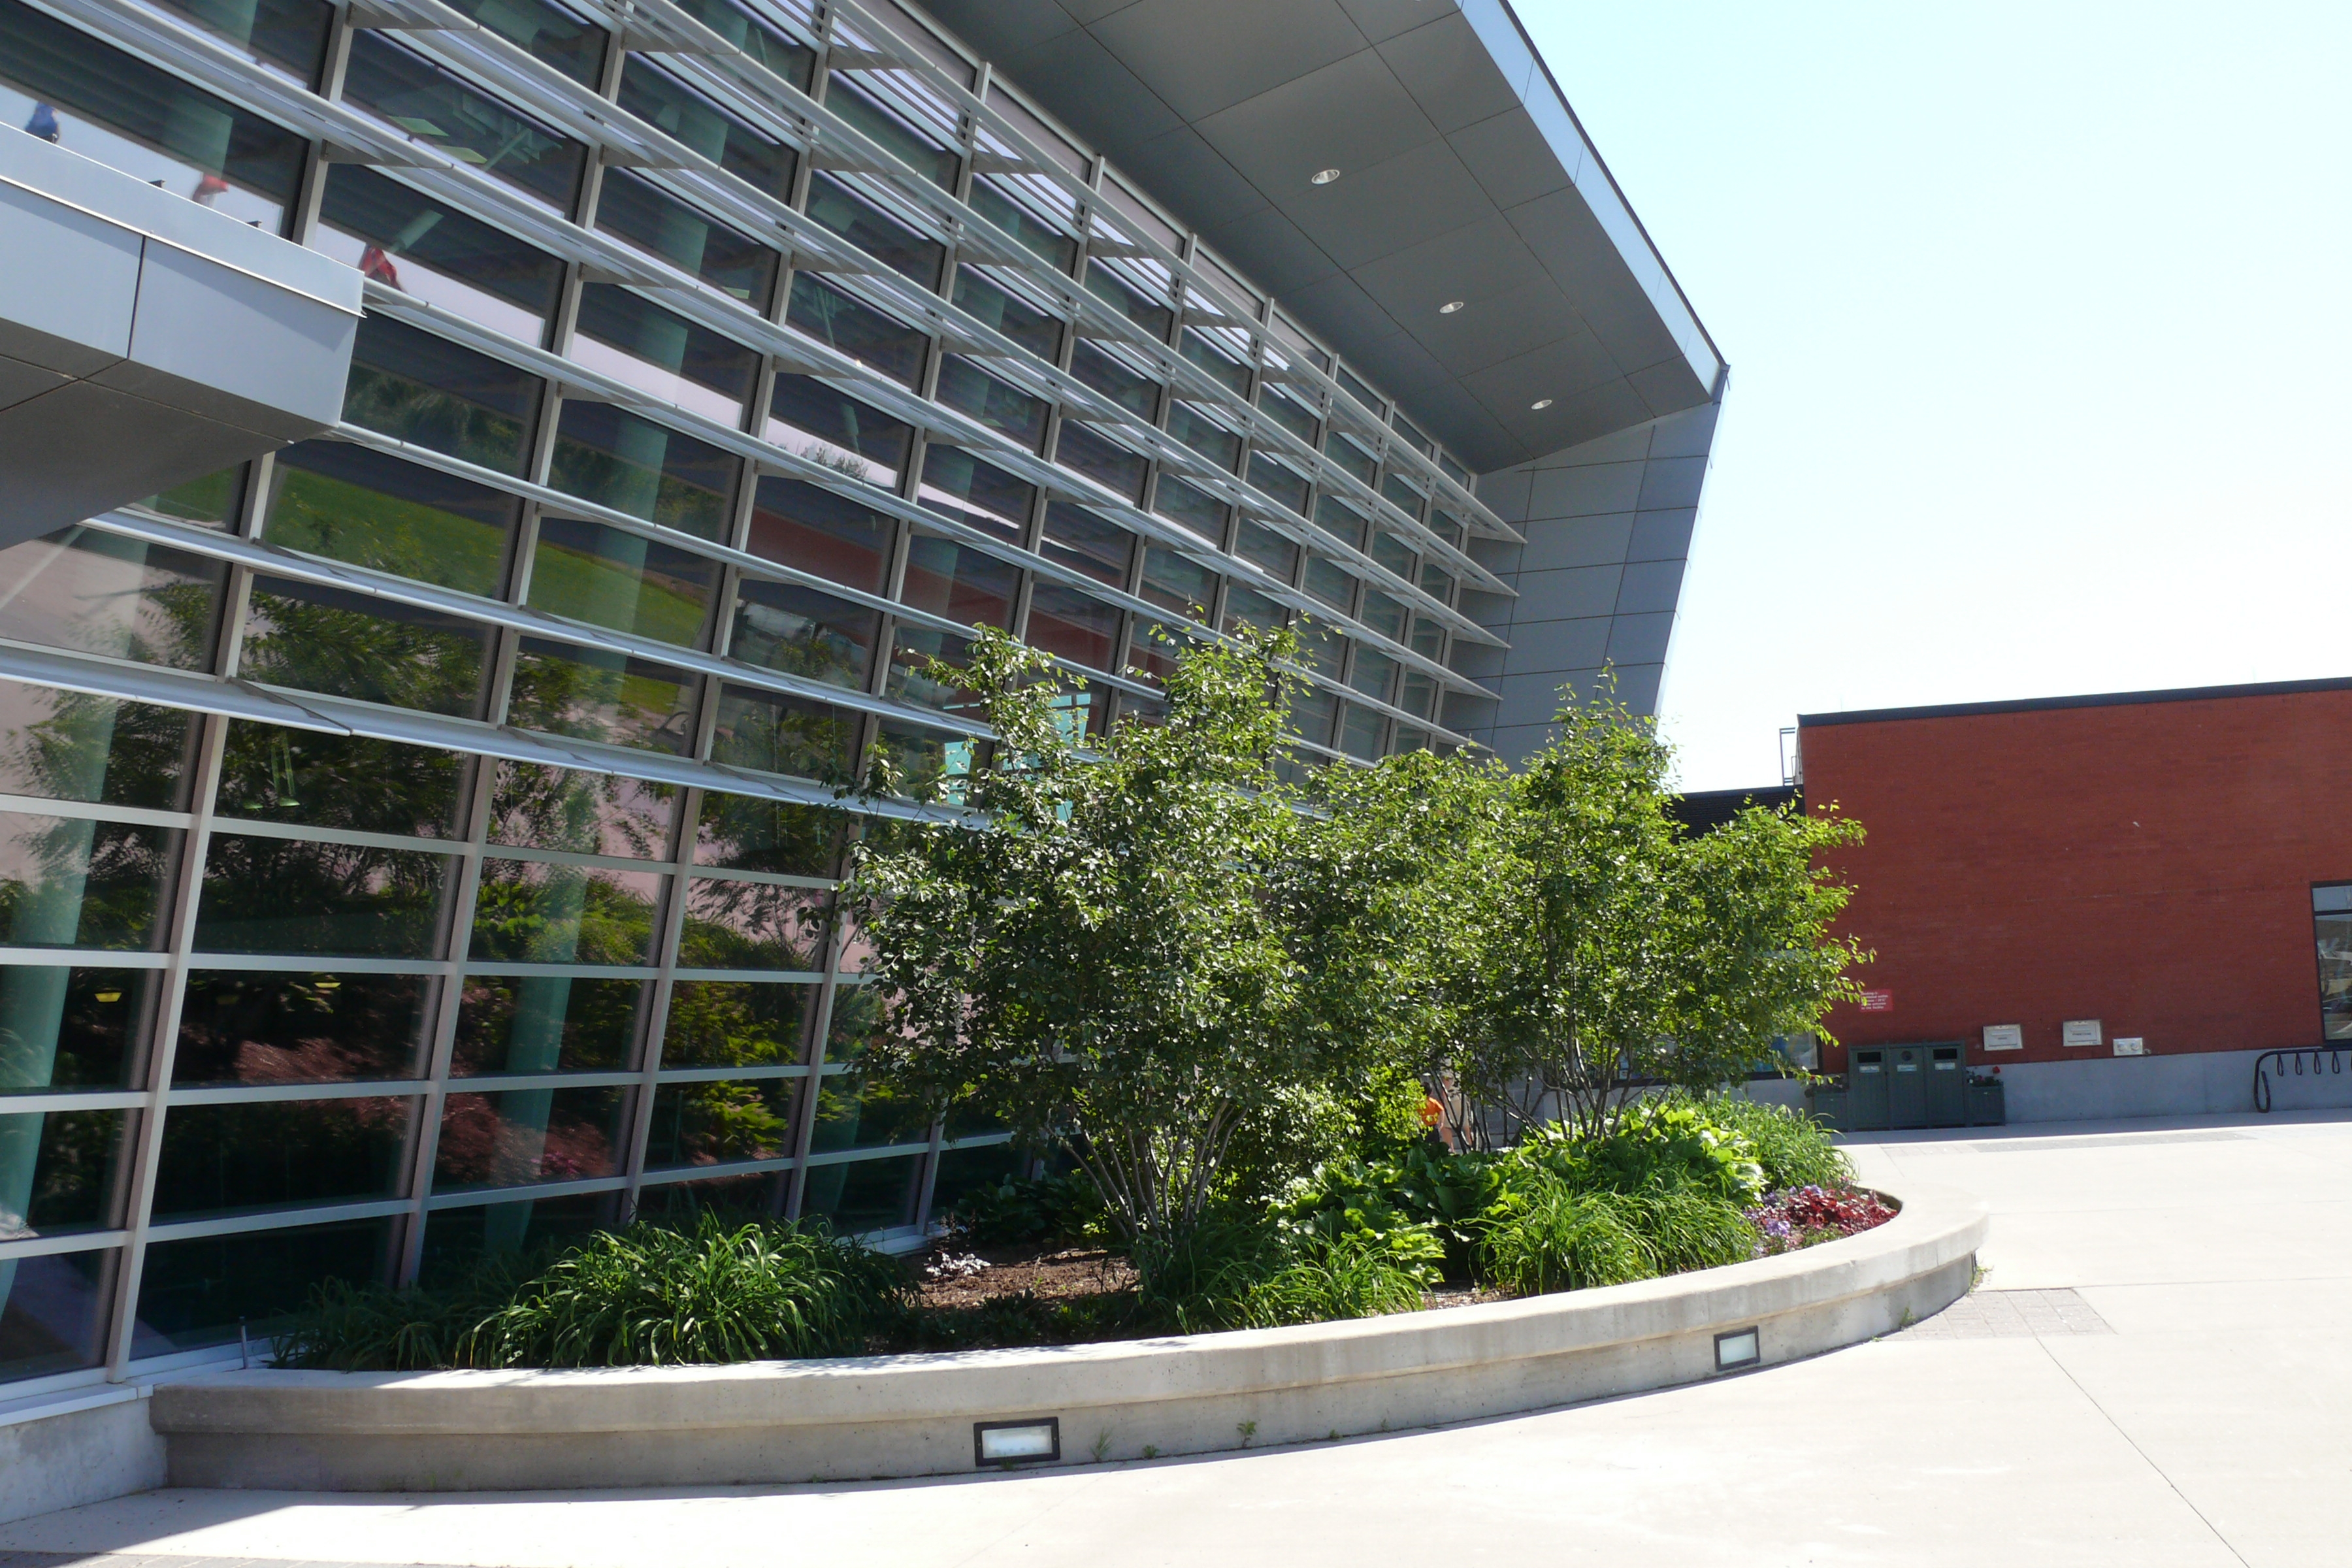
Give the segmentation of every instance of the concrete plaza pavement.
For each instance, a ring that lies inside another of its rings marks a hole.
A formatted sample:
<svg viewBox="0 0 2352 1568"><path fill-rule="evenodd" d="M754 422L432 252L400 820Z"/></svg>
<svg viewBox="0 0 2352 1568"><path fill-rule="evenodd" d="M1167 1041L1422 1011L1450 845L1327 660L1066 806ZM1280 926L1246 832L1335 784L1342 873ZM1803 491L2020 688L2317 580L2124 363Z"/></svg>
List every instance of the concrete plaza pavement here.
<svg viewBox="0 0 2352 1568"><path fill-rule="evenodd" d="M962 1568L966 1565L1349 1564L1436 1557L1451 1564L1769 1565L2347 1565L2352 1551L2352 1112L1873 1135L1854 1142L1860 1173L1899 1190L1906 1176L1979 1192L1994 1215L1979 1295L1906 1332L1810 1360L1690 1387L1465 1426L1255 1453L949 1480L665 1491L351 1496L166 1490L0 1526L0 1567L131 1561L495 1565L499 1568Z"/></svg>

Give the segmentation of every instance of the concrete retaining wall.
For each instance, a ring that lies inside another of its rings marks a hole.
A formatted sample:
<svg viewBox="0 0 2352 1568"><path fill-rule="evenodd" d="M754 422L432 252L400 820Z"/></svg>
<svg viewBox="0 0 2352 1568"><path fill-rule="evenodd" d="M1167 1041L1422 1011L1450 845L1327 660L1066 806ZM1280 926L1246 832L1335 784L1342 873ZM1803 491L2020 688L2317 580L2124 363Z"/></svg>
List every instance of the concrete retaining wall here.
<svg viewBox="0 0 2352 1568"><path fill-rule="evenodd" d="M116 1385L32 1403L17 1410L0 1409L0 1523L160 1487L166 1478L165 1443L148 1422L148 1388Z"/></svg>
<svg viewBox="0 0 2352 1568"><path fill-rule="evenodd" d="M2002 1063L2009 1122L2026 1122L2252 1112L2253 1066L2262 1051L2181 1052L2135 1058L2097 1057L2078 1060ZM2347 1054L2343 1072L2329 1071L2324 1060L2320 1076L2296 1074L2290 1063L2283 1078L2274 1064L2269 1072L2274 1111L2352 1108L2352 1054Z"/></svg>
<svg viewBox="0 0 2352 1568"><path fill-rule="evenodd" d="M976 1422L1059 1418L1062 1464L1228 1449L1435 1425L1692 1382L1716 1375L1716 1334L1756 1327L1765 1365L1860 1342L1938 1310L1968 1289L1986 1220L1980 1200L1926 1185L1906 1189L1898 1218L1870 1233L1805 1252L1623 1287L1337 1323L1086 1346L690 1368L360 1374L268 1370L222 1373L157 1388L150 1407L176 1486L451 1490L779 1482L971 1472Z"/></svg>

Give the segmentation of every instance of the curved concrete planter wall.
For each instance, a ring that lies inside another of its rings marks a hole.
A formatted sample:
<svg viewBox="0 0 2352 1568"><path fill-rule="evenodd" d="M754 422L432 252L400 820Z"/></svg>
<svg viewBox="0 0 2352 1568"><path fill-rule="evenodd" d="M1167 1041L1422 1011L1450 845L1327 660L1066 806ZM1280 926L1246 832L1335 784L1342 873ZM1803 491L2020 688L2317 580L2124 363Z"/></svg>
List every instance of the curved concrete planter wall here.
<svg viewBox="0 0 2352 1568"><path fill-rule="evenodd" d="M1980 1201L1950 1189L1908 1188L1897 1218L1865 1235L1803 1252L1629 1286L1337 1323L1073 1347L745 1364L708 1368L357 1374L290 1371L235 1372L158 1387L149 1405L176 1485L336 1489L489 1489L777 1482L957 1473L975 1469L975 1423L1058 1420L1061 1463L1200 1452L1436 1425L1693 1382L1717 1374L1717 1335L1755 1328L1763 1365L1857 1342L1941 1309L1967 1290L1986 1220Z"/></svg>

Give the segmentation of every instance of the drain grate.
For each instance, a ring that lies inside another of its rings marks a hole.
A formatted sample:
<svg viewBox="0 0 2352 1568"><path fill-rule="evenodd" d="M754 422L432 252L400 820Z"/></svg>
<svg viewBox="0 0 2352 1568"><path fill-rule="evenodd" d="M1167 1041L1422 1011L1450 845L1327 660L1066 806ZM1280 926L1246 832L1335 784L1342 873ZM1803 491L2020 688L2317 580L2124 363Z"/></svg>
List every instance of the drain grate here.
<svg viewBox="0 0 2352 1568"><path fill-rule="evenodd" d="M2246 1134L2229 1131L2186 1131L2044 1138L2026 1138L1975 1142L1974 1152L1989 1153L2096 1149L2121 1146L2255 1141Z"/></svg>
<svg viewBox="0 0 2352 1568"><path fill-rule="evenodd" d="M2073 1289L1986 1290L1965 1296L1948 1308L1891 1337L1907 1339L2034 1338L2114 1333L2113 1328Z"/></svg>

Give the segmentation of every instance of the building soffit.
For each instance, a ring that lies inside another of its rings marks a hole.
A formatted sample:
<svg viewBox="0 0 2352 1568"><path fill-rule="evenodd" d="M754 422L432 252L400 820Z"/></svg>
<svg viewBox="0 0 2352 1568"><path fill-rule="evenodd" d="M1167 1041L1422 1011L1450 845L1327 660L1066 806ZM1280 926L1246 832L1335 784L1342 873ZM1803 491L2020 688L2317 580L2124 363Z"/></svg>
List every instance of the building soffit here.
<svg viewBox="0 0 2352 1568"><path fill-rule="evenodd" d="M1407 415L1483 471L1523 461L1705 403L1718 394L1723 368L1716 349L1503 0L931 0L926 8L993 62L993 68L1084 137L1402 404Z"/></svg>

